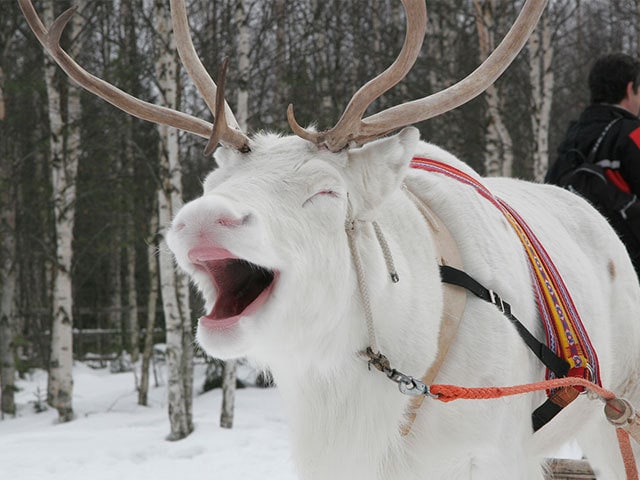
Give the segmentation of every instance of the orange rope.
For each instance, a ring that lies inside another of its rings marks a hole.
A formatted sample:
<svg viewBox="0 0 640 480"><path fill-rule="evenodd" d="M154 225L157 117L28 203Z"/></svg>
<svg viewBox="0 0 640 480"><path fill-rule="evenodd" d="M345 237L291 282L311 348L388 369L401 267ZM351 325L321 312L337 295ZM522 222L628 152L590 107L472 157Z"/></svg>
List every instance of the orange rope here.
<svg viewBox="0 0 640 480"><path fill-rule="evenodd" d="M627 479L632 480L638 479L638 472L631 444L629 433L621 428L616 428L616 431L621 453L625 468Z"/></svg>
<svg viewBox="0 0 640 480"><path fill-rule="evenodd" d="M442 402L448 402L459 399L493 399L537 391L572 386L581 386L594 393L604 400L611 400L616 398L615 394L585 379L574 377L567 377L523 385L500 387L485 387L469 388L450 385L433 385L429 387L430 396ZM627 480L639 480L638 472L628 432L621 428L615 428L625 469Z"/></svg>
<svg viewBox="0 0 640 480"><path fill-rule="evenodd" d="M447 402L459 399L492 399L544 390L570 386L581 386L597 394L604 400L609 400L617 397L615 394L585 379L577 377L567 377L523 385L503 387L489 387L469 388L450 385L432 385L429 387L430 393L442 402Z"/></svg>

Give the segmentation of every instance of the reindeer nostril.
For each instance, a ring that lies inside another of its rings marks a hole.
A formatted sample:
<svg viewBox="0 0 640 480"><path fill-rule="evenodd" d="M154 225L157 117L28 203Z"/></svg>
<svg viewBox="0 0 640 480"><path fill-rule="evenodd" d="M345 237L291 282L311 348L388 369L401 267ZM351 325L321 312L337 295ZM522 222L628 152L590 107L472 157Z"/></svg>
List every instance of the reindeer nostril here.
<svg viewBox="0 0 640 480"><path fill-rule="evenodd" d="M240 218L228 216L222 216L215 221L216 224L227 227L236 227L244 225L248 222L251 216L252 215L248 214Z"/></svg>
<svg viewBox="0 0 640 480"><path fill-rule="evenodd" d="M186 224L183 222L179 222L181 223L176 224L173 228L175 232L178 232L182 230L186 227Z"/></svg>

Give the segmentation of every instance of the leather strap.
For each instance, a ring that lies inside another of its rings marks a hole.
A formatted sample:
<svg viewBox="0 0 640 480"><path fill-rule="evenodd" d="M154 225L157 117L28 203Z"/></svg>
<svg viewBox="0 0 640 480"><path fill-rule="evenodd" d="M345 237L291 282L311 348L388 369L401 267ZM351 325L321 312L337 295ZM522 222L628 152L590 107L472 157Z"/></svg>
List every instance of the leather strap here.
<svg viewBox="0 0 640 480"><path fill-rule="evenodd" d="M466 291L461 287L443 282L443 309L439 334L437 356L421 380L424 384L429 385L433 383L444 361L457 332L466 306ZM437 256L437 264L463 269L462 259L455 240L446 226L438 216L405 185L404 190L422 214L431 232ZM408 434L415 420L418 411L424 400L425 396L417 396L411 398L409 410L406 415L406 421L401 427L401 432L403 436Z"/></svg>

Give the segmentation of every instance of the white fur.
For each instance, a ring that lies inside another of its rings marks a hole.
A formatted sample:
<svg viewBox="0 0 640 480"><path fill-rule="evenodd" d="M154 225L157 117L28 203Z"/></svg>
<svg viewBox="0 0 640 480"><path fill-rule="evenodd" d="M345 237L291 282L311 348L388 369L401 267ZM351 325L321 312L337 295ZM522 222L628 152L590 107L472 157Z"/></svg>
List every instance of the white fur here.
<svg viewBox="0 0 640 480"><path fill-rule="evenodd" d="M294 456L301 478L314 480L509 479L542 479L541 458L575 435L600 477L609 480L625 478L613 430L603 419L601 403L582 396L539 432L532 435L530 414L544 399L544 393L488 401L424 402L409 436L399 435L409 399L378 371L370 371L357 353L367 346L365 319L344 228L348 195L360 224L357 244L362 253L380 348L399 371L420 377L434 359L442 305L442 290L432 242L424 219L399 186L404 182L441 217L457 241L467 273L499 293L512 307L515 315L543 340L526 260L518 239L499 211L469 187L437 174L408 169L412 156L421 155L446 162L477 177L477 173L442 149L419 141L417 130L409 128L397 135L337 154L324 151L296 137L256 136L247 155L220 148L215 156L221 167L206 178L203 196L186 205L177 215L167 240L180 267L190 274L211 309L216 294L209 282L188 260L187 251L203 242L223 247L240 257L280 273L268 303L253 315L245 317L229 331L217 332L198 327L198 342L210 354L220 358L246 356L271 369L289 410ZM584 201L560 188L501 178L486 178L481 181L525 218L554 260L571 293L600 358L603 384L640 406L640 332L640 288L623 246L604 219ZM469 295L459 332L436 382L470 386L511 385L543 380L545 369L524 344L505 317L494 307ZM386 235L400 278L399 284L391 283L369 220L377 220ZM221 215L247 219L240 226L215 223Z"/></svg>

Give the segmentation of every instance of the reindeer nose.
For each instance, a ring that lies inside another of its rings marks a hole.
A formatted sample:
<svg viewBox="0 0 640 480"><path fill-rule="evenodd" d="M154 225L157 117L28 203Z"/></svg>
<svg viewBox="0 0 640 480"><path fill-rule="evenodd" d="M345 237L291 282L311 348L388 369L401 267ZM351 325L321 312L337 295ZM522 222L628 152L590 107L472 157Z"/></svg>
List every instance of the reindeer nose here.
<svg viewBox="0 0 640 480"><path fill-rule="evenodd" d="M247 209L243 209L233 204L228 200L222 197L205 197L186 204L173 221L173 230L175 233L184 232L189 234L204 235L231 230L240 227L245 226L251 222L252 214Z"/></svg>

